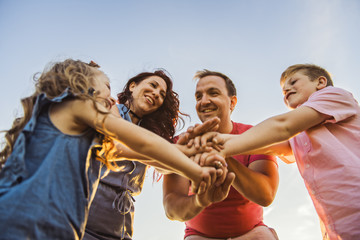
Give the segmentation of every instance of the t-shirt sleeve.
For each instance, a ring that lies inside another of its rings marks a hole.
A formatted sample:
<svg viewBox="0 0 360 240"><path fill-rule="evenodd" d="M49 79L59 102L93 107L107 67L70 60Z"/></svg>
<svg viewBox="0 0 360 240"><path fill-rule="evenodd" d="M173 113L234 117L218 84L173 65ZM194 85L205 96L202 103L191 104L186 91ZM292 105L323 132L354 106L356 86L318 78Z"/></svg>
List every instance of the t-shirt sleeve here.
<svg viewBox="0 0 360 240"><path fill-rule="evenodd" d="M341 121L346 119L355 115L356 113L356 105L358 105L357 101L356 101L351 93L339 88L331 87L329 86L312 94L309 98L307 102L305 102L302 106L310 107L317 111L321 113L333 117L326 121L327 122L335 123Z"/></svg>

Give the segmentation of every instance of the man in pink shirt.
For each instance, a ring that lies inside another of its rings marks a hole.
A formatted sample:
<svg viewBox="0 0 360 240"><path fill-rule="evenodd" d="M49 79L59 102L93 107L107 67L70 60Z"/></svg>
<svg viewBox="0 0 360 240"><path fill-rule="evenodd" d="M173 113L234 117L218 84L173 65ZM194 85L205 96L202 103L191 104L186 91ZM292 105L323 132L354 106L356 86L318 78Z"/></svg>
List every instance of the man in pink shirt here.
<svg viewBox="0 0 360 240"><path fill-rule="evenodd" d="M215 133L206 133L199 141L203 147L207 140L224 146L222 153L225 157L237 154L268 154L277 155L287 163L294 161L286 156L294 156L311 198L324 227L323 231L324 239L360 239L360 108L357 101L353 98L352 94L342 89L334 87L330 76L324 68L310 64L299 64L291 66L285 70L281 77L281 84L283 91L285 103L293 110L287 113L270 118L253 127L243 134L235 136Z"/></svg>

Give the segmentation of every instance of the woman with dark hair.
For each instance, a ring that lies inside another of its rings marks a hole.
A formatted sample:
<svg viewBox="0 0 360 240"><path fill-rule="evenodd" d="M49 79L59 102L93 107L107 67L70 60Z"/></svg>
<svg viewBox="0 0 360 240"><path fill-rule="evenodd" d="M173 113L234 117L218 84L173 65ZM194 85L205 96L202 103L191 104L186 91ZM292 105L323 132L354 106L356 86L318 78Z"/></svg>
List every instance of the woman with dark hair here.
<svg viewBox="0 0 360 240"><path fill-rule="evenodd" d="M126 160L117 162L118 167L122 170L115 172L109 170L107 176L101 179L98 189L91 206L85 233L84 239L132 239L133 231L134 205L133 207L134 196L140 194L144 181L147 165L137 161ZM178 122L183 120L179 115L179 103L178 94L172 90L173 82L163 69L152 72L144 72L139 74L128 80L122 92L118 94L118 102L114 114L120 116L126 120L138 125L151 131L171 142Z"/></svg>

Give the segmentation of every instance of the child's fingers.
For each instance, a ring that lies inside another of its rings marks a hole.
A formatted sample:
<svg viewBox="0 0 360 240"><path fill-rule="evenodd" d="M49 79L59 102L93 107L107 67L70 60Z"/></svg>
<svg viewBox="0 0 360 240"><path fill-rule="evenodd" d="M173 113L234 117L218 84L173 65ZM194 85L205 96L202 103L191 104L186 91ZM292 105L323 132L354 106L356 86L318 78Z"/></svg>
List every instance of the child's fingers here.
<svg viewBox="0 0 360 240"><path fill-rule="evenodd" d="M200 143L202 147L204 147L208 144L206 143L209 142L213 141L213 138L218 134L215 132L210 132L203 134L200 138Z"/></svg>
<svg viewBox="0 0 360 240"><path fill-rule="evenodd" d="M214 149L219 152L224 149L224 146L222 145L215 144L212 142L207 142L206 145L207 146L206 149Z"/></svg>

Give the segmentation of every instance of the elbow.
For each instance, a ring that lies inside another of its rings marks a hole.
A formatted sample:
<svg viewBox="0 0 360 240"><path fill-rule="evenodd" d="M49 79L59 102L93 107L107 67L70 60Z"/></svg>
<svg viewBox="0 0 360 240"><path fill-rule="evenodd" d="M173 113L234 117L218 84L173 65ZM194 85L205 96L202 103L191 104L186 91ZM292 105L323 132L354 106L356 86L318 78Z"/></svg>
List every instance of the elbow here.
<svg viewBox="0 0 360 240"><path fill-rule="evenodd" d="M271 204L275 198L275 194L263 194L260 199L258 199L255 203L263 207L267 207L271 205Z"/></svg>
<svg viewBox="0 0 360 240"><path fill-rule="evenodd" d="M186 215L185 211L181 211L183 210L176 207L176 203L172 202L170 198L172 197L170 196L165 196L163 202L163 204L165 212L166 217L170 220L175 221L175 220L177 221L184 222L190 219L189 216Z"/></svg>
<svg viewBox="0 0 360 240"><path fill-rule="evenodd" d="M171 221L177 220L173 214L170 214L172 213L165 208L165 212L166 216L169 220L173 220Z"/></svg>
<svg viewBox="0 0 360 240"><path fill-rule="evenodd" d="M179 215L174 213L176 212L170 211L171 210L165 208L165 212L166 216L169 220L176 221L174 220L178 221L183 222L190 220L192 218L189 218L189 217L185 215Z"/></svg>
<svg viewBox="0 0 360 240"><path fill-rule="evenodd" d="M270 206L273 201L275 198L275 194L269 194L263 198L259 204L260 205L264 207L266 207Z"/></svg>
<svg viewBox="0 0 360 240"><path fill-rule="evenodd" d="M272 188L265 191L263 193L257 203L258 204L264 207L267 207L271 205L275 198L277 190L277 186L275 189Z"/></svg>

